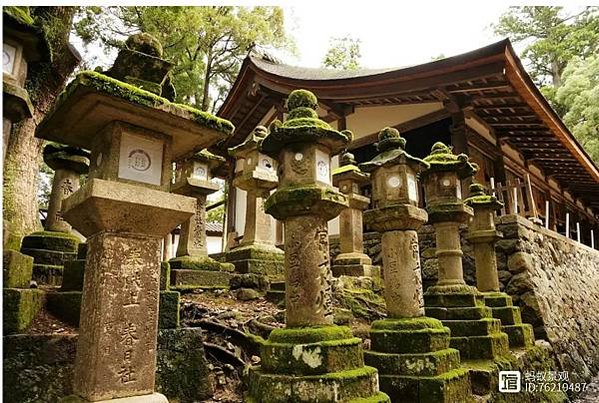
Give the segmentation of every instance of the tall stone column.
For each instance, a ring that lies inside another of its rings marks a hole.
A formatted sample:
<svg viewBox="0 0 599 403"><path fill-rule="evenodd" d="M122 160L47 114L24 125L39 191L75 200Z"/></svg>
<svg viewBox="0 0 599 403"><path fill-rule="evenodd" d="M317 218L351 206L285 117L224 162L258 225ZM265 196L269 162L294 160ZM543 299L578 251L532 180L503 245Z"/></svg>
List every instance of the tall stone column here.
<svg viewBox="0 0 599 403"><path fill-rule="evenodd" d="M36 135L45 139L92 150L89 180L83 187L62 201L63 217L88 239L88 249L84 277L79 334L73 381L73 390L77 399L85 401L107 401L123 398L138 402L167 402L163 395L154 393L158 315L161 239L194 213L194 199L168 193L171 180L171 161L221 140L230 134L232 126L227 122L187 107L178 106L160 97L161 84L172 65L161 59L161 49L154 38L144 33L129 37L109 73L112 77L95 72L81 72L67 87L66 96L61 97L38 127ZM131 87L140 84L155 91L155 96ZM114 76L128 80L130 85L126 85ZM200 114L203 124L197 123Z"/></svg>
<svg viewBox="0 0 599 403"><path fill-rule="evenodd" d="M89 169L90 159L89 152L77 147L53 144L48 144L44 149L43 154L44 162L55 171L45 224L45 231L35 232L23 238L21 252L34 257L33 278L38 285L53 286L61 286L64 265L70 261L75 260L78 246L81 239L71 232L71 225L62 218L62 201L80 188L80 176L87 173Z"/></svg>
<svg viewBox="0 0 599 403"><path fill-rule="evenodd" d="M213 154L205 149L191 157L177 162L176 181L171 187L171 192L195 198L194 215L181 224L181 230L175 258L169 260L171 271L171 283L173 288L185 289L202 288L225 288L229 286L230 273L233 269L232 265L220 262L208 256L206 233L206 216L207 196L219 190L218 184L212 182L213 172L225 162L224 158Z"/></svg>
<svg viewBox="0 0 599 403"><path fill-rule="evenodd" d="M380 131L377 149L380 153L371 161L361 164L363 170L371 173L374 207L366 211L364 218L371 228L381 233L384 281L385 287L384 294L388 315L387 319L373 322L370 332L371 350L365 352L365 362L379 369L381 390L388 394L394 401L426 401L433 402L466 401L471 393L467 370L460 368L458 351L449 348L450 333L439 320L425 317L417 230L427 219L427 212L418 207L417 173L429 166L425 162L406 153L405 148L406 141L395 128L386 128ZM433 396L430 392L431 387L438 391ZM425 339L430 342L417 342Z"/></svg>
<svg viewBox="0 0 599 403"><path fill-rule="evenodd" d="M360 339L352 337L350 328L335 326L332 322L329 254L327 222L348 206L347 197L332 187L330 166L331 156L342 151L351 139L351 133L336 131L318 117L315 110L318 104L316 97L307 90L295 90L288 98L289 119L284 123L277 121L270 125L270 133L261 143L261 152L277 159L281 175L278 190L266 201L266 212L283 221L285 226L286 328L274 330L262 348L261 366L250 369L248 402L278 401L309 402L354 401L362 399L374 402L388 402L389 398L378 390L377 371L373 368L364 366Z"/></svg>
<svg viewBox="0 0 599 403"><path fill-rule="evenodd" d="M334 276L346 275L355 276L365 276L380 275L379 268L373 265L370 257L364 253L363 238L363 212L368 206L371 199L360 194L360 186L368 181L368 175L360 171L352 154L346 153L340 157L340 166L333 174L333 184L339 188L348 198L349 206L341 212L339 217L340 231L339 237L340 253L335 258L332 268Z"/></svg>
<svg viewBox="0 0 599 403"><path fill-rule="evenodd" d="M438 280L436 285L429 288L424 296L426 314L441 320L451 331L451 346L459 350L462 359L493 359L508 354L508 336L500 331L500 322L494 319L490 319L491 313L489 308L485 307L483 295L474 287L466 285L463 277L462 256L459 227L461 223L466 223L473 215L473 210L462 202L461 181L474 175L478 167L470 162L466 154L454 155L451 149L442 143L435 143L429 156L424 159L430 166L421 173L425 187L426 205L429 221L435 228L438 265Z"/></svg>
<svg viewBox="0 0 599 403"><path fill-rule="evenodd" d="M503 203L499 202L496 197L488 194L486 189L480 184L474 183L469 186L470 197L463 202L474 209L474 215L469 224L468 240L473 246L475 258L477 289L483 293L485 304L491 308L493 317L501 320L502 330L508 335L510 348L528 347L534 345L534 331L532 325L522 323L520 308L513 305L512 297L500 291L495 250L495 242L503 235L496 230L494 219L495 212L503 207Z"/></svg>
<svg viewBox="0 0 599 403"><path fill-rule="evenodd" d="M264 204L270 195L270 191L276 187L279 179L277 175L277 163L273 158L260 152L259 148L267 135L267 129L259 125L246 139L243 143L229 150L229 154L234 157L236 162L235 175L233 185L247 192L247 197L244 235L240 245L230 250L225 256L225 260L235 265L236 271L241 274L237 278L239 283L246 288L260 288L259 284L266 284L270 281L282 280L284 273L284 252L275 246L274 219L265 212Z"/></svg>

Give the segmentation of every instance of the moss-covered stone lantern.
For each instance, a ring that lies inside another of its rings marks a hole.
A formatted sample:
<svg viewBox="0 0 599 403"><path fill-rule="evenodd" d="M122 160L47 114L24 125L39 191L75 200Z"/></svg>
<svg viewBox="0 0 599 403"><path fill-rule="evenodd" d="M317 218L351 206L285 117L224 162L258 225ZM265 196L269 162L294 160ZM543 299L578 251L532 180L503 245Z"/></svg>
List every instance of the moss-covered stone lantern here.
<svg viewBox="0 0 599 403"><path fill-rule="evenodd" d="M458 351L449 348L450 333L439 320L425 317L417 230L427 219L427 212L418 207L418 173L430 166L425 162L405 152L406 141L396 129L388 127L380 131L377 146L379 154L370 161L359 166L371 175L373 207L365 212L364 219L373 230L382 233L382 248L384 283L384 294L387 307L388 319L373 321L370 334L372 350L364 352L366 363L379 369L381 389L395 401L429 401L433 402L465 401L470 393L468 372L460 368ZM436 342L419 343L425 338Z"/></svg>
<svg viewBox="0 0 599 403"><path fill-rule="evenodd" d="M472 183L469 188L470 194L468 198L464 200L465 204L473 208L474 214L469 223L469 231L467 239L473 245L476 273L476 282L478 290L482 292L485 300L485 304L491 308L494 318L501 319L502 331L508 335L510 348L531 347L534 343L534 333L532 325L522 323L520 308L513 305L512 297L500 291L495 250L495 242L503 236L496 230L494 218L496 211L504 206L494 195L489 195L483 185L476 183Z"/></svg>
<svg viewBox="0 0 599 403"><path fill-rule="evenodd" d="M373 266L370 257L364 253L363 240L363 212L368 206L371 199L361 194L360 187L369 181L369 175L361 171L352 153L346 152L340 158L340 167L333 172L333 185L348 197L349 207L341 212L339 217L340 231L339 238L340 252L335 258L332 268L333 275L337 277L342 275L357 276L379 276L378 266Z"/></svg>
<svg viewBox="0 0 599 403"><path fill-rule="evenodd" d="M182 223L176 257L169 261L171 269L171 285L176 288L197 288L206 287L211 288L216 286L227 287L229 279L229 272L233 269L231 265L223 264L208 256L206 236L206 214L207 196L219 190L218 184L213 181L213 173L225 163L225 159L206 150L202 150L191 157L176 163L175 183L171 186L171 192L195 198L195 213L191 218Z"/></svg>
<svg viewBox="0 0 599 403"><path fill-rule="evenodd" d="M80 188L80 176L88 173L90 153L80 148L50 143L43 150L43 161L55 172L43 231L33 233L23 238L21 252L34 257L33 278L39 285L47 285L60 286L62 282L63 266L67 262L75 259L80 238L71 232L71 225L62 218L62 201Z"/></svg>
<svg viewBox="0 0 599 403"><path fill-rule="evenodd" d="M245 225L243 238L239 246L232 249L225 256L226 260L235 265L237 272L245 274L255 274L261 276L267 276L270 280L282 279L284 272L284 252L275 246L274 227L275 220L265 212L264 203L278 183L277 164L273 158L260 152L259 147L268 133L266 127L258 126L247 138L244 142L237 146L229 149L229 154L235 158L235 176L233 180L233 185L247 192Z"/></svg>
<svg viewBox="0 0 599 403"><path fill-rule="evenodd" d="M172 174L171 161L182 159L228 137L234 127L228 122L189 107L172 103L156 94L96 72L86 71L78 74L61 95L38 127L36 135L41 138L91 150L90 178L83 187L62 202L63 217L77 230L87 237L88 249L85 269L78 343L74 374L73 392L84 402L134 397L141 401L166 402L166 398L154 392L161 246L162 237L196 213L195 199L169 193ZM119 57L113 68L136 70L136 58L128 59L127 66L120 66ZM165 72L158 66L152 81L161 83Z"/></svg>
<svg viewBox="0 0 599 403"><path fill-rule="evenodd" d="M278 161L279 185L275 193L268 198L265 205L266 212L283 221L285 229L286 328L273 330L262 346L260 367L251 367L249 378L249 394L245 402L349 402L353 401L388 402L387 396L378 391L377 369L364 366L361 340L353 337L349 328L334 326L332 320L331 291L327 221L338 215L348 204L345 196L332 187L330 166L331 156L342 152L351 139L350 133L336 131L316 115L317 99L312 93L304 90L296 90L290 94L287 103L289 115L285 123L274 121L270 127L270 133L261 143L261 151Z"/></svg>
<svg viewBox="0 0 599 403"><path fill-rule="evenodd" d="M466 154L454 155L450 147L438 142L433 145L431 154L424 159L430 166L421 173L425 187L426 208L430 223L434 226L436 242L436 255L438 263L438 280L436 285L428 288L424 295L425 303L425 311L427 315L441 320L451 331L451 346L459 350L462 359L495 359L508 353L508 336L500 331L501 322L491 318L491 310L484 306L484 296L473 286L466 285L463 276L462 258L463 254L460 242L460 224L466 223L473 215L473 209L462 202L461 181L474 175L477 169L476 164L470 162Z"/></svg>
<svg viewBox="0 0 599 403"><path fill-rule="evenodd" d="M47 41L41 29L34 24L34 19L30 16L28 7L22 6L8 6L3 8L3 114L4 150L6 150L8 137L11 129L11 124L33 116L33 108L25 84L29 63L50 60L51 56Z"/></svg>

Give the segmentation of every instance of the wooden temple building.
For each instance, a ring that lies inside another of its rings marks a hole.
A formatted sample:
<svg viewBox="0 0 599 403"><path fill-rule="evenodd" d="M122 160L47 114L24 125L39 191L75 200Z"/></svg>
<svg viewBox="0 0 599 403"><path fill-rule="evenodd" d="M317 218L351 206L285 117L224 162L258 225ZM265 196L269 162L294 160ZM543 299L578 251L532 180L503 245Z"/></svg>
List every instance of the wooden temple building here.
<svg viewBox="0 0 599 403"><path fill-rule="evenodd" d="M245 59L235 83L217 115L232 121L236 128L234 136L218 146L217 152L226 156L226 149L241 143L257 125L267 125L274 119L284 119L286 98L291 91L301 88L314 92L319 101L319 116L339 130L348 129L354 133L354 140L349 148L359 163L371 159L376 153L374 144L379 130L386 126L396 127L407 140L407 149L412 155L423 157L428 154L436 140L451 144L456 152L465 152L481 167L475 179L496 190L497 195L507 204L502 214L516 213L532 218L554 230L590 245L592 229L595 245L599 244L599 170L533 83L507 39L461 55L424 64L402 68L348 71L295 67L278 63L267 57L250 55ZM242 235L245 216L245 192L230 186L226 215L225 232L231 240ZM330 225L332 235L338 230L333 221ZM566 231L567 220L570 228Z"/></svg>

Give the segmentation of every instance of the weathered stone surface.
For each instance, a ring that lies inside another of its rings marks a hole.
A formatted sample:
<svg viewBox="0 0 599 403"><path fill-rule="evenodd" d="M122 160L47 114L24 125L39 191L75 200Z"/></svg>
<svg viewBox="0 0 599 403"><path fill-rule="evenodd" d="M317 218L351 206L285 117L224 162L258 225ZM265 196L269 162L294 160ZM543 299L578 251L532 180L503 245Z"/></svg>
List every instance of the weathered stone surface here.
<svg viewBox="0 0 599 403"><path fill-rule="evenodd" d="M9 334L19 332L27 328L35 318L42 308L45 301L45 295L44 291L37 289L27 289L3 288L3 334Z"/></svg>
<svg viewBox="0 0 599 403"><path fill-rule="evenodd" d="M65 263L64 268L62 272L62 276L61 291L83 291L83 282L85 270L85 259L78 259L71 261Z"/></svg>
<svg viewBox="0 0 599 403"><path fill-rule="evenodd" d="M14 250L3 250L3 288L28 288L32 277L33 258Z"/></svg>
<svg viewBox="0 0 599 403"><path fill-rule="evenodd" d="M89 248L83 294L79 341L77 350L75 391L86 398L95 400L148 394L154 392L154 378L155 372L153 356L156 348L156 335L158 320L159 273L160 263L160 237L101 232L88 238Z"/></svg>
<svg viewBox="0 0 599 403"><path fill-rule="evenodd" d="M70 252L72 253L77 252L80 241L77 237L69 233L48 231L42 231L30 234L23 238L22 244L22 248L50 250L64 252Z"/></svg>
<svg viewBox="0 0 599 403"><path fill-rule="evenodd" d="M160 295L158 317L158 329L171 329L178 328L180 324L180 293L175 291L161 291Z"/></svg>
<svg viewBox="0 0 599 403"><path fill-rule="evenodd" d="M32 279L39 285L44 285L53 286L57 287L61 285L62 281L63 273L63 269L64 269L62 265L40 264L34 264L32 272Z"/></svg>
<svg viewBox="0 0 599 403"><path fill-rule="evenodd" d="M231 275L229 272L210 270L184 269L173 269L171 272L171 289L182 290L201 288L211 289L214 288L228 288Z"/></svg>
<svg viewBox="0 0 599 403"><path fill-rule="evenodd" d="M73 326L79 326L81 305L81 301L82 291L66 291L64 292L55 292L47 294L47 304L46 306L48 311L61 320Z"/></svg>
<svg viewBox="0 0 599 403"><path fill-rule="evenodd" d="M8 403L53 403L72 393L72 382L77 340L77 335L14 335L3 338L4 353L3 361L4 375L3 400ZM207 363L204 355L202 330L197 328L159 329L157 346L156 389L170 399L186 403L201 401L210 398L212 393Z"/></svg>
<svg viewBox="0 0 599 403"><path fill-rule="evenodd" d="M525 252L517 252L512 254L511 254L507 261L507 266L509 271L514 274L517 274L522 272L531 270L532 263L532 259L531 255Z"/></svg>

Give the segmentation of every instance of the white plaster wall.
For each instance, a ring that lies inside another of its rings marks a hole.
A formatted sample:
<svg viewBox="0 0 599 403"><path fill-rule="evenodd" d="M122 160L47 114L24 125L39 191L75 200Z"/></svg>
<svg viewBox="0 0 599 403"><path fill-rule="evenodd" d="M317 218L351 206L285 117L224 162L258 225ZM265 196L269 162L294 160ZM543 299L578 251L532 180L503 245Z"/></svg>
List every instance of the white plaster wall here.
<svg viewBox="0 0 599 403"><path fill-rule="evenodd" d="M222 237L214 236L207 236L207 250L208 254L220 253L222 250Z"/></svg>
<svg viewBox="0 0 599 403"><path fill-rule="evenodd" d="M380 131L383 127L396 125L444 108L441 103L422 103L424 104L399 105L368 107L357 107L354 113L346 117L347 128L354 133L355 138L359 138Z"/></svg>

